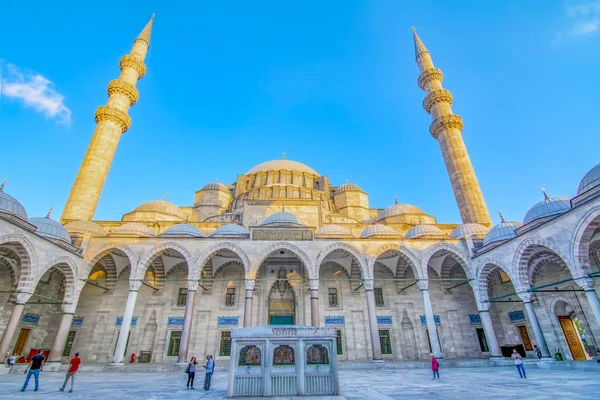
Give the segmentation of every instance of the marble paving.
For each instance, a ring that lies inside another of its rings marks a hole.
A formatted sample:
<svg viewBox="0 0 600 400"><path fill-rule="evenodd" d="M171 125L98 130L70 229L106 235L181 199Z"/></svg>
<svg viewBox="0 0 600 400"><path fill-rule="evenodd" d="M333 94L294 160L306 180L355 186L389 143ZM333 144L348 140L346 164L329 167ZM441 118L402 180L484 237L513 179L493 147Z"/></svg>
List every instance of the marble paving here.
<svg viewBox="0 0 600 400"><path fill-rule="evenodd" d="M512 399L516 398L539 399L599 399L600 379L597 372L553 370L528 368L528 380L520 379L515 367L496 367L492 368L453 368L440 371L441 380L432 380L429 370L421 369L391 370L353 370L340 372L341 396L325 398L329 400L350 400L367 399L390 400L414 398L419 399ZM199 388L195 390L185 390L186 376L183 372L160 373L128 372L121 373L99 372L80 372L76 378L75 391L71 394L57 391L64 378L63 372L42 372L40 379L40 391L34 392L33 378L25 394L20 391L25 376L22 372L0 376L0 398L5 399L96 399L100 400L125 399L146 399L151 400L174 399L223 399L226 395L227 373L221 372L215 374L210 392L202 390L204 375L198 376L196 383ZM302 397L299 399L319 399L322 397Z"/></svg>

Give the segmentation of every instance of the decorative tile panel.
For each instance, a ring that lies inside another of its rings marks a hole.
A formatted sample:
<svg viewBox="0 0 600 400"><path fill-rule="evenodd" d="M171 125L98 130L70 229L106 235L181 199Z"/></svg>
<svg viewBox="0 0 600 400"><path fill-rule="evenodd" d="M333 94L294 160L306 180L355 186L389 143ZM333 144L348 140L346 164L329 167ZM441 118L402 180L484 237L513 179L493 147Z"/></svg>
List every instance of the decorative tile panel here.
<svg viewBox="0 0 600 400"><path fill-rule="evenodd" d="M222 326L238 326L239 324L239 317L218 317L218 321L217 325Z"/></svg>
<svg viewBox="0 0 600 400"><path fill-rule="evenodd" d="M510 321L513 322L519 321L523 321L525 320L525 316L523 310L519 310L511 312L508 313Z"/></svg>
<svg viewBox="0 0 600 400"><path fill-rule="evenodd" d="M71 326L81 326L83 325L84 317L75 317L72 319L72 323Z"/></svg>
<svg viewBox="0 0 600 400"><path fill-rule="evenodd" d="M434 315L434 320L436 325L440 325L440 316L438 315ZM422 325L426 325L427 321L426 320L426 316L422 315L421 314L420 319Z"/></svg>
<svg viewBox="0 0 600 400"><path fill-rule="evenodd" d="M380 325L391 325L393 324L392 320L392 316L377 316L377 323Z"/></svg>
<svg viewBox="0 0 600 400"><path fill-rule="evenodd" d="M325 325L345 325L345 317L343 316L325 316L324 319Z"/></svg>
<svg viewBox="0 0 600 400"><path fill-rule="evenodd" d="M469 319L471 324L481 324L481 319L479 314L469 314Z"/></svg>
<svg viewBox="0 0 600 400"><path fill-rule="evenodd" d="M34 324L32 325L37 325L40 319L40 316L41 315L25 313L27 314L24 314L21 320L23 323Z"/></svg>
<svg viewBox="0 0 600 400"><path fill-rule="evenodd" d="M115 326L121 326L123 321L123 317L117 317L116 320ZM136 326L137 324L138 317L132 317L131 324L131 326Z"/></svg>
<svg viewBox="0 0 600 400"><path fill-rule="evenodd" d="M184 317L169 317L168 320L168 326L183 326L184 321Z"/></svg>

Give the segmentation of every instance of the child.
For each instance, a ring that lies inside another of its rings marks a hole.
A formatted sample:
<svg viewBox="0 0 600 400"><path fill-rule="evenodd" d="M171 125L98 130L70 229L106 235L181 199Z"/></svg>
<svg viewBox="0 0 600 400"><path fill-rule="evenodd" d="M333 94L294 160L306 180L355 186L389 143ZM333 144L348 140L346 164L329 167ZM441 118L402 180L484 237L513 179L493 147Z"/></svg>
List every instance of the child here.
<svg viewBox="0 0 600 400"><path fill-rule="evenodd" d="M432 357L431 362L431 366L433 373L433 380L435 380L437 375L437 379L440 379L439 372L439 364L434 354L432 352L431 357Z"/></svg>

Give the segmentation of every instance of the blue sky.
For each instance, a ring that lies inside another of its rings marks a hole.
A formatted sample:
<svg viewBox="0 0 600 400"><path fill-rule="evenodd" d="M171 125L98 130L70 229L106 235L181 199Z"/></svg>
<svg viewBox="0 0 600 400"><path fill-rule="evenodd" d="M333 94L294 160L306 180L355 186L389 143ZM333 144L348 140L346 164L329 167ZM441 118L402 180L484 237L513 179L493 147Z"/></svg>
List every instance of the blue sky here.
<svg viewBox="0 0 600 400"><path fill-rule="evenodd" d="M99 2L5 1L0 25L2 82L0 105L1 158L0 175L9 179L5 191L21 200L30 216L43 216L51 205L58 220L94 128L94 110L106 102L106 85L119 74L118 63L152 14L156 14L146 76L139 82L140 100L130 111L134 125L123 135L94 219L116 220L144 201L167 198L178 205L192 205L195 191L216 178L228 184L253 166L286 153L286 158L306 163L338 185L347 179L369 193L371 207L388 207L394 199L419 206L442 223L459 223L460 218L438 144L427 131L431 118L421 106L424 94L417 85L418 69L415 63L411 27L415 26L454 97L454 111L464 117L464 138L494 222L500 209L510 220L521 220L529 207L542 199L541 186L552 196L574 196L581 176L598 162L598 128L600 121L597 75L600 68L600 1L509 0L501 1L416 1L382 0L169 2L163 1L107 1Z"/></svg>

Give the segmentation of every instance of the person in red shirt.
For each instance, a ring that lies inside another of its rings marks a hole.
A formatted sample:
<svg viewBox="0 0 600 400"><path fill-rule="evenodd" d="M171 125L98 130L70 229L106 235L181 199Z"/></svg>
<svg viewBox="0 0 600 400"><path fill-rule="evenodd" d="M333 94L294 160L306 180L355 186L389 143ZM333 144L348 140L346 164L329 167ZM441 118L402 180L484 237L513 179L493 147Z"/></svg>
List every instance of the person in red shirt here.
<svg viewBox="0 0 600 400"><path fill-rule="evenodd" d="M431 357L432 357L431 362L431 366L433 373L433 379L435 380L437 375L437 379L440 379L439 374L439 364L434 354L432 352Z"/></svg>
<svg viewBox="0 0 600 400"><path fill-rule="evenodd" d="M62 388L59 389L59 391L63 392L67 384L69 379L71 379L71 390L70 388L69 393L73 393L74 381L74 376L77 372L82 359L79 358L79 354L80 353L76 352L74 357L71 359L69 368L64 382Z"/></svg>

